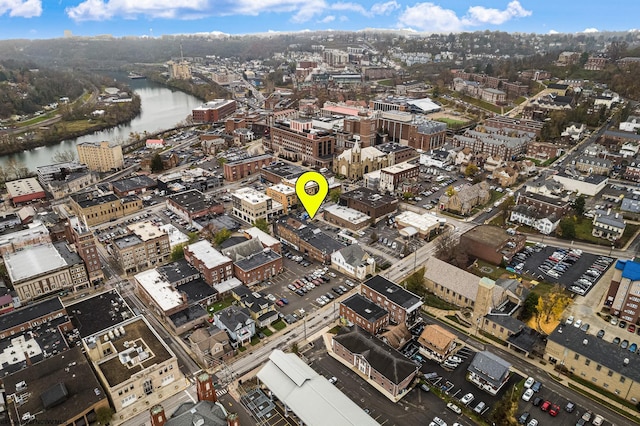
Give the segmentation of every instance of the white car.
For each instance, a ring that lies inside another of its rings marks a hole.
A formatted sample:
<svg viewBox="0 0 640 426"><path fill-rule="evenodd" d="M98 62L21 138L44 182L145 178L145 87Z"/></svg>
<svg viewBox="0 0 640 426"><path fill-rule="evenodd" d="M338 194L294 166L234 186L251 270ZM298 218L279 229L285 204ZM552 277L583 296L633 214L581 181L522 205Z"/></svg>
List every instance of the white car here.
<svg viewBox="0 0 640 426"><path fill-rule="evenodd" d="M452 411L457 414L461 414L462 411L461 408L454 404L450 402L447 404L447 408L448 408Z"/></svg>
<svg viewBox="0 0 640 426"><path fill-rule="evenodd" d="M460 402L465 405L467 405L473 401L474 399L474 395L471 393L466 393L460 400Z"/></svg>
<svg viewBox="0 0 640 426"><path fill-rule="evenodd" d="M328 383L334 384L339 380L334 376L332 376L328 381L330 382Z"/></svg>
<svg viewBox="0 0 640 426"><path fill-rule="evenodd" d="M565 322L566 325L571 325L573 323L574 319L574 317L573 316L569 316Z"/></svg>
<svg viewBox="0 0 640 426"><path fill-rule="evenodd" d="M524 386L526 389L530 389L533 384L535 383L535 379L532 377L530 377L525 381Z"/></svg>
<svg viewBox="0 0 640 426"><path fill-rule="evenodd" d="M275 296L271 294L269 294L265 297L272 302L275 302L277 300Z"/></svg>
<svg viewBox="0 0 640 426"><path fill-rule="evenodd" d="M452 363L456 363L458 364L462 363L462 359L456 356L451 356L447 358L447 362L448 361Z"/></svg>
<svg viewBox="0 0 640 426"><path fill-rule="evenodd" d="M323 306L327 303L321 298L317 298L316 300L315 298L316 303L317 303L321 306Z"/></svg>
<svg viewBox="0 0 640 426"><path fill-rule="evenodd" d="M534 395L534 391L532 389L527 389L523 394L521 399L527 402L530 401L533 395Z"/></svg>
<svg viewBox="0 0 640 426"><path fill-rule="evenodd" d="M582 320L580 319L579 319L575 321L573 325L575 326L573 327L580 328L582 324Z"/></svg>

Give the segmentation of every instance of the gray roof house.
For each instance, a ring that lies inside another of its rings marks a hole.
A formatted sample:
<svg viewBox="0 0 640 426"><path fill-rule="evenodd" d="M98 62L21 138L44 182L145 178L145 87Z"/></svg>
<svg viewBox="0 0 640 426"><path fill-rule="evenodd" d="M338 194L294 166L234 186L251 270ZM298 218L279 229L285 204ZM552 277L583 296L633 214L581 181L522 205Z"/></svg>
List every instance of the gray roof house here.
<svg viewBox="0 0 640 426"><path fill-rule="evenodd" d="M352 244L331 254L331 266L339 271L359 280L364 280L367 275L373 275L375 272L375 259L365 252L359 244Z"/></svg>
<svg viewBox="0 0 640 426"><path fill-rule="evenodd" d="M255 322L251 317L248 308L234 306L232 305L214 314L214 322L215 326L227 332L231 339L235 341L235 345L232 342L232 346L234 346L238 343L243 344L251 340L251 339L255 334Z"/></svg>
<svg viewBox="0 0 640 426"><path fill-rule="evenodd" d="M598 209L595 212L592 223L593 223L592 235L596 237L607 239L611 241L614 241L618 239L623 235L626 225L625 221L623 220L623 216L616 212L612 212L611 209L603 210Z"/></svg>
<svg viewBox="0 0 640 426"><path fill-rule="evenodd" d="M481 389L492 395L496 395L501 388L508 380L510 373L511 364L492 353L487 351L478 352L472 361L467 370L469 372L468 379Z"/></svg>

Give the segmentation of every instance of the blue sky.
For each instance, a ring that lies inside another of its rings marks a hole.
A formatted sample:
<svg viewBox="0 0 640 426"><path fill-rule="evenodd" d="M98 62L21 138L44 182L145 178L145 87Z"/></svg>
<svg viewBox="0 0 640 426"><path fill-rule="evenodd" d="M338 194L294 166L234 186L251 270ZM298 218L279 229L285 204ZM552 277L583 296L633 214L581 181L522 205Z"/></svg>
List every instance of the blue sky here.
<svg viewBox="0 0 640 426"><path fill-rule="evenodd" d="M615 0L615 7L609 7L593 0L436 0L430 1L398 0L106 0L0 0L0 39L21 38L48 38L61 37L65 29L72 31L74 35L87 36L110 33L115 36L219 32L234 34L313 30L358 30L366 28L395 29L410 29L421 32L453 32L483 30L497 30L511 32L541 33L560 32L565 33L632 30L638 28L637 18L640 14L640 0Z"/></svg>

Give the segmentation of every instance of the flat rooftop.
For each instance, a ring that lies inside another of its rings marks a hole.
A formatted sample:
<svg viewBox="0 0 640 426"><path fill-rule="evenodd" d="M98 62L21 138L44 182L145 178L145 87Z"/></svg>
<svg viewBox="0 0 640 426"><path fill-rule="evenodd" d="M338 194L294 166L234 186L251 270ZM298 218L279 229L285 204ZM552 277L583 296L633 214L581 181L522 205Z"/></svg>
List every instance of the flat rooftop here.
<svg viewBox="0 0 640 426"><path fill-rule="evenodd" d="M193 280L179 286L178 291L182 292L187 295L187 300L189 304L193 304L198 303L215 295L218 293L217 290L208 285L203 279L199 278L194 280Z"/></svg>
<svg viewBox="0 0 640 426"><path fill-rule="evenodd" d="M346 221L348 221L354 224L360 224L369 221L371 217L359 211L345 206L335 205L331 205L324 208L325 213L328 213Z"/></svg>
<svg viewBox="0 0 640 426"><path fill-rule="evenodd" d="M87 408L107 398L103 388L83 354L81 347L75 347L65 352L49 358L29 368L14 373L2 379L4 384L7 394L16 393L16 395L29 394L29 396L19 409L20 413L28 412L36 416L34 423L39 424L55 424L66 423L68 419L73 419L84 412ZM27 387L23 392L17 391L16 385L24 381ZM51 405L51 403L61 401L58 405Z"/></svg>
<svg viewBox="0 0 640 426"><path fill-rule="evenodd" d="M411 310L423 304L418 296L395 283L379 275L376 275L363 283L364 286L367 286L396 304L408 310Z"/></svg>
<svg viewBox="0 0 640 426"><path fill-rule="evenodd" d="M62 303L59 297L52 297L54 298L45 299L28 305L0 316L0 332L23 324L28 324L32 321L45 316L53 312L63 309Z"/></svg>
<svg viewBox="0 0 640 426"><path fill-rule="evenodd" d="M408 163L404 162L406 163L401 163L386 167L381 170L382 172L387 173L394 174L403 172L409 170L419 168L419 164L412 164Z"/></svg>
<svg viewBox="0 0 640 426"><path fill-rule="evenodd" d="M169 239L169 243L171 248L175 247L177 245L185 243L189 241L189 237L183 233L176 227L170 223L158 227L160 230L168 235Z"/></svg>
<svg viewBox="0 0 640 426"><path fill-rule="evenodd" d="M127 380L133 375L170 359L174 356L165 345L150 328L142 317L137 317L122 325L125 332L118 337L110 338L105 344L102 332L94 337L102 339L103 347L111 346L113 354L98 361L97 367L104 376L111 388ZM90 337L84 340L89 344Z"/></svg>
<svg viewBox="0 0 640 426"><path fill-rule="evenodd" d="M186 247L193 256L203 262L206 268L211 269L226 263L231 262L230 258L222 254L217 250L206 240L201 240Z"/></svg>
<svg viewBox="0 0 640 426"><path fill-rule="evenodd" d="M145 188L150 188L156 186L157 184L156 180L144 175L139 175L111 182L113 189L121 193L138 190Z"/></svg>
<svg viewBox="0 0 640 426"><path fill-rule="evenodd" d="M143 241L147 241L155 239L166 234L156 225L149 221L130 224L127 227L128 230L136 235Z"/></svg>
<svg viewBox="0 0 640 426"><path fill-rule="evenodd" d="M269 247L280 243L280 241L269 234L255 227L252 227L247 229L241 230L244 234L257 239L265 246Z"/></svg>
<svg viewBox="0 0 640 426"><path fill-rule="evenodd" d="M237 190L231 195L238 199L243 201L255 205L255 204L264 203L272 198L263 193L259 191L252 188L245 187Z"/></svg>
<svg viewBox="0 0 640 426"><path fill-rule="evenodd" d="M169 196L168 198L179 206L184 210L190 213L195 213L207 209L209 204L207 199L205 195L201 192L195 189L185 191Z"/></svg>
<svg viewBox="0 0 640 426"><path fill-rule="evenodd" d="M14 198L20 196L44 192L44 190L36 178L26 178L28 179L23 179L6 182L6 188L10 198Z"/></svg>
<svg viewBox="0 0 640 426"><path fill-rule="evenodd" d="M143 242L136 234L130 234L114 239L113 242L119 249L124 249L142 244Z"/></svg>
<svg viewBox="0 0 640 426"><path fill-rule="evenodd" d="M351 199L356 200L374 208L382 207L383 205L392 204L397 204L397 199L391 196L381 194L371 189L363 187L350 191L341 194L341 199Z"/></svg>
<svg viewBox="0 0 640 426"><path fill-rule="evenodd" d="M134 316L134 314L117 290L113 289L65 306L68 313L74 326L79 332L81 337L86 337L106 329L111 328Z"/></svg>
<svg viewBox="0 0 640 426"><path fill-rule="evenodd" d="M74 201L82 208L86 208L90 207L104 204L117 202L120 199L114 194L107 194L94 196L90 193L84 193L80 194L76 194L71 196Z"/></svg>
<svg viewBox="0 0 640 426"><path fill-rule="evenodd" d="M276 163L262 168L263 170L278 176L285 178L297 177L307 170L292 164L281 162Z"/></svg>
<svg viewBox="0 0 640 426"><path fill-rule="evenodd" d="M152 269L136 274L134 277L136 281L162 310L166 312L179 307L184 304L181 294L168 281L164 279L156 269Z"/></svg>
<svg viewBox="0 0 640 426"><path fill-rule="evenodd" d="M235 266L239 268L244 271L248 271L252 270L281 258L281 255L270 249L265 249L265 250L251 255L235 262Z"/></svg>
<svg viewBox="0 0 640 426"><path fill-rule="evenodd" d="M160 275L164 276L169 282L174 283L187 279L187 278L200 275L199 271L192 266L184 259L181 259L176 261L156 268Z"/></svg>
<svg viewBox="0 0 640 426"><path fill-rule="evenodd" d="M278 192L287 195L291 195L295 193L295 189L291 186L280 183L281 184L277 184L270 187L270 190Z"/></svg>
<svg viewBox="0 0 640 426"><path fill-rule="evenodd" d="M13 284L44 274L67 267L67 263L63 257L58 252L53 244L42 244L12 253L8 253L4 255L4 260L8 275Z"/></svg>

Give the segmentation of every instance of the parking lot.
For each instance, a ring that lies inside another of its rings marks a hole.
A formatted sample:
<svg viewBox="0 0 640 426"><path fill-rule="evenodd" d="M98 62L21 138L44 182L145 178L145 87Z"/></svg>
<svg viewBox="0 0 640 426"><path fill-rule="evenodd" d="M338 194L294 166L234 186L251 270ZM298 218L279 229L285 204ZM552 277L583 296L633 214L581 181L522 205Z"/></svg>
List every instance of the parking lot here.
<svg viewBox="0 0 640 426"><path fill-rule="evenodd" d="M506 269L518 273L524 273L545 281L562 284L570 291L580 295L585 295L590 291L601 276L605 274L614 261L611 257L585 253L577 249L561 249L538 243L534 246L527 247L514 256L511 262Z"/></svg>

